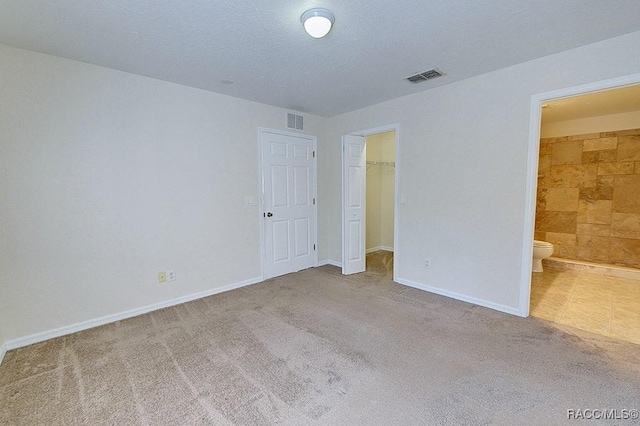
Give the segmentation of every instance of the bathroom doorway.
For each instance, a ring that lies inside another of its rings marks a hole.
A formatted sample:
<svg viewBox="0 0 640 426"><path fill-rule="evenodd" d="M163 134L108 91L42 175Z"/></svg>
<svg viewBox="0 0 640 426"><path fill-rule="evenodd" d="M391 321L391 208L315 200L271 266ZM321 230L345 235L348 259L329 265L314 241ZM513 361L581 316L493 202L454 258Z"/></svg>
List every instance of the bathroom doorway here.
<svg viewBox="0 0 640 426"><path fill-rule="evenodd" d="M530 174L535 163L535 224L533 238L554 244L553 256L543 261L544 271L530 274L529 312L532 316L602 335L640 344L640 271L640 138L640 75L624 78L532 98L532 133L529 144L534 144L534 108L539 121L534 159L530 148Z"/></svg>
<svg viewBox="0 0 640 426"><path fill-rule="evenodd" d="M343 195L342 199L343 219L342 239L343 245L343 274L350 274L362 272L371 268L388 273L395 279L395 266L396 258L393 254L398 251L397 224L397 206L396 197L398 182L399 124L393 124L357 132L343 136Z"/></svg>

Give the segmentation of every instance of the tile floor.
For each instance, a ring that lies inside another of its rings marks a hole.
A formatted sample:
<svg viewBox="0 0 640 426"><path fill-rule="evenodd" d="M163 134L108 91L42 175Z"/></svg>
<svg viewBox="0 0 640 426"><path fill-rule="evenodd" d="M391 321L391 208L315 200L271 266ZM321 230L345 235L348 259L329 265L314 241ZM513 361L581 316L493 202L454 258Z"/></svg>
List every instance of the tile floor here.
<svg viewBox="0 0 640 426"><path fill-rule="evenodd" d="M543 273L533 273L531 290L530 315L606 336L640 344L640 281L545 267Z"/></svg>

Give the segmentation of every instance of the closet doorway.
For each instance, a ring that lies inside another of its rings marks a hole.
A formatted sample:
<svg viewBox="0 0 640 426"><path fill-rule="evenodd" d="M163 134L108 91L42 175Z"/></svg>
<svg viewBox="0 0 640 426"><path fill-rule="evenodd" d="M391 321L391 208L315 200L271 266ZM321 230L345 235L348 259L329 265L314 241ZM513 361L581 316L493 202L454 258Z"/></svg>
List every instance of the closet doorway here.
<svg viewBox="0 0 640 426"><path fill-rule="evenodd" d="M361 273L372 267L376 269L386 268L393 277L395 261L394 251L397 255L397 216L396 207L398 142L399 138L397 124L346 135L343 139L343 274Z"/></svg>
<svg viewBox="0 0 640 426"><path fill-rule="evenodd" d="M395 153L396 131L387 132L366 136L366 235L365 239L366 265L366 271L393 276L394 229L395 201Z"/></svg>
<svg viewBox="0 0 640 426"><path fill-rule="evenodd" d="M365 248L367 253L382 251L394 252L394 232L395 168L395 147L396 131L391 131L372 135L366 136L366 241Z"/></svg>

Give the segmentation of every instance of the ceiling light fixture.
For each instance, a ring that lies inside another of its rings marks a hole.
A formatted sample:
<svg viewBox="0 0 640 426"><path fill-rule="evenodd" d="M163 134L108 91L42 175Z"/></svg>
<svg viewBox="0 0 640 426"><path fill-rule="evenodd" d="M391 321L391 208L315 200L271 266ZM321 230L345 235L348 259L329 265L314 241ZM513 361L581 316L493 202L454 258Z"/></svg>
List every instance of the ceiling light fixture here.
<svg viewBox="0 0 640 426"><path fill-rule="evenodd" d="M332 26L335 21L335 18L332 12L323 8L312 8L303 13L301 17L301 21L303 24L306 32L313 38L321 38L327 35L331 29Z"/></svg>

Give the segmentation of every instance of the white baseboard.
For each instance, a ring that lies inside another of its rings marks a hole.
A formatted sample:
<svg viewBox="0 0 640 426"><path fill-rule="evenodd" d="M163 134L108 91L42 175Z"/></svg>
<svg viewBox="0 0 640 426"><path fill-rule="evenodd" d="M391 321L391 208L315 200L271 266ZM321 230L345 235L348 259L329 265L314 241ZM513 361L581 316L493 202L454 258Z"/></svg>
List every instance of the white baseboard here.
<svg viewBox="0 0 640 426"><path fill-rule="evenodd" d="M6 344L2 344L1 346L0 344L0 364L2 364L3 359L7 351L7 349Z"/></svg>
<svg viewBox="0 0 640 426"><path fill-rule="evenodd" d="M521 316L518 308L499 304L481 299L476 298L462 294L445 290L427 285L399 278L395 281L400 284L451 298L458 300L492 309L498 311L517 316Z"/></svg>
<svg viewBox="0 0 640 426"><path fill-rule="evenodd" d="M341 268L342 266L343 265L339 262L331 260L326 260L319 262L317 265L317 267L328 265L330 265Z"/></svg>
<svg viewBox="0 0 640 426"><path fill-rule="evenodd" d="M380 246L376 247L370 248L366 250L366 253L369 253L377 251L384 251L393 252L394 250L394 248L393 247L385 246Z"/></svg>
<svg viewBox="0 0 640 426"><path fill-rule="evenodd" d="M48 331L38 333L5 342L2 348L4 350L11 350L65 335L126 319L168 307L177 305L202 298L258 283L263 281L262 277L258 277L240 282L209 290L146 306L127 311L82 322ZM5 352L1 352L3 356Z"/></svg>

